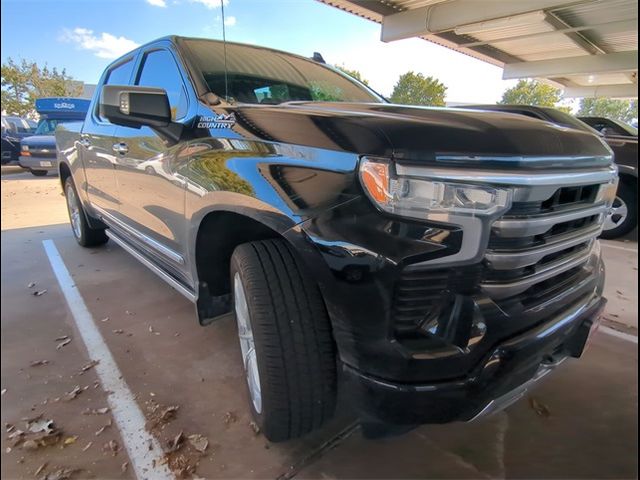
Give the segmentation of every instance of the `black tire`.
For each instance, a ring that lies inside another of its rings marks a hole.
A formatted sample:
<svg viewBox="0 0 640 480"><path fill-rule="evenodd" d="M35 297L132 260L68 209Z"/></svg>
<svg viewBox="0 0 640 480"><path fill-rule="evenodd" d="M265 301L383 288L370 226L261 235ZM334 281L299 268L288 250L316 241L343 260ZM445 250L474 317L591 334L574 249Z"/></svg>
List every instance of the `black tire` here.
<svg viewBox="0 0 640 480"><path fill-rule="evenodd" d="M45 176L47 175L48 171L44 170L33 170L34 169L30 170L30 172L31 174L38 177Z"/></svg>
<svg viewBox="0 0 640 480"><path fill-rule="evenodd" d="M85 212L71 176L65 180L65 196L67 199L67 207L74 237L79 244L84 247L92 247L104 244L109 240L103 228L97 229L90 226L87 220ZM73 225L71 207L69 203L69 197L70 189L71 189L79 207L79 227L77 232Z"/></svg>
<svg viewBox="0 0 640 480"><path fill-rule="evenodd" d="M614 202L614 208L623 202L627 208L627 213L626 218L622 221L614 228L602 230L601 238L606 239L614 239L622 236L633 230L637 225L637 186L630 184L630 182L626 180L621 180L619 184L616 196L616 200Z"/></svg>
<svg viewBox="0 0 640 480"><path fill-rule="evenodd" d="M236 273L240 275L248 308L249 318L254 339L260 383L262 408L260 413L255 410L253 402L249 402L257 424L268 440L276 442L299 437L319 427L333 416L336 400L336 376L335 345L332 337L329 319L318 287L305 271L288 243L280 238L242 244L234 250L231 261L231 278L232 292Z"/></svg>

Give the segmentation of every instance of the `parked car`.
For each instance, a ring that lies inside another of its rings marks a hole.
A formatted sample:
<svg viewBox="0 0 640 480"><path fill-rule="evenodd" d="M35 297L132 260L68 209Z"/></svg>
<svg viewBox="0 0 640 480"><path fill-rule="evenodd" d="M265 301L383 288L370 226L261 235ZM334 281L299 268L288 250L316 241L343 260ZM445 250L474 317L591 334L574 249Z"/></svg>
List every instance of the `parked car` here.
<svg viewBox="0 0 640 480"><path fill-rule="evenodd" d="M582 117L578 118L554 108L522 105L474 105L461 108L469 108L516 113L536 118L570 128L574 128L602 136L614 153L614 160L618 167L620 180L617 194L611 209L607 215L601 237L607 239L613 239L625 235L637 227L638 214L637 210L638 156L637 130L632 127L618 122L610 121L605 122L599 117ZM585 123L585 119L593 119ZM628 133L623 136L622 132Z"/></svg>
<svg viewBox="0 0 640 480"><path fill-rule="evenodd" d="M57 98L38 98L35 103L36 110L40 116L38 125L33 135L23 138L20 143L20 151L19 164L36 176L45 176L49 172L58 172L58 167L56 157L55 129L58 124L73 121L82 121L86 115L90 101L86 99L61 97Z"/></svg>
<svg viewBox="0 0 640 480"><path fill-rule="evenodd" d="M35 130L36 123L32 120L16 116L8 116L2 115L1 120L1 161L2 165L13 163L17 163L19 158L20 144L20 140L26 136L32 135Z"/></svg>
<svg viewBox="0 0 640 480"><path fill-rule="evenodd" d="M272 441L284 441L317 429L333 415L339 370L346 398L353 402L369 436L387 427L474 419L508 406L567 357L579 357L603 310L604 272L597 237L615 194L617 179L609 148L598 136L517 115L458 109L435 109L390 104L363 84L323 64L295 55L260 47L181 37L166 37L135 49L107 67L84 122L62 124L56 131L61 182L66 195L73 235L81 246L92 247L113 240L195 304L201 326L235 316L252 412L261 431Z"/></svg>
<svg viewBox="0 0 640 480"><path fill-rule="evenodd" d="M585 116L579 116L576 118L587 124L607 137L612 138L618 137L633 138L634 136L637 141L638 133L637 128L620 121L603 117Z"/></svg>

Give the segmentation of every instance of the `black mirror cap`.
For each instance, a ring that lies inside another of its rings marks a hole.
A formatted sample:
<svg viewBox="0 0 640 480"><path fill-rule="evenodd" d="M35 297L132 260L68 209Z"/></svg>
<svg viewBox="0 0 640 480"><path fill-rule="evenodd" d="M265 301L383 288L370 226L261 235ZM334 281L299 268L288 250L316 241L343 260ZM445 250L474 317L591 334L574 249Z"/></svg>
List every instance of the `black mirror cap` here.
<svg viewBox="0 0 640 480"><path fill-rule="evenodd" d="M100 111L100 116L117 125L138 128L145 126L160 128L170 126L172 119L170 105L165 89L136 86L106 85L102 87L99 107Z"/></svg>

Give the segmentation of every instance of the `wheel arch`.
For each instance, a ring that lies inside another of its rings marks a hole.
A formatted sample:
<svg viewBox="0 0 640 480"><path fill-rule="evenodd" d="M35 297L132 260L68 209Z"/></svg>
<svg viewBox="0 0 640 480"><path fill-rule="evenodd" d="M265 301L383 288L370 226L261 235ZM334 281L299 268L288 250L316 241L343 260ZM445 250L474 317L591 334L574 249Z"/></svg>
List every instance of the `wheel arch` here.
<svg viewBox="0 0 640 480"><path fill-rule="evenodd" d="M231 256L234 250L238 245L249 242L274 238L282 238L290 244L318 286L324 301L322 284L327 283L322 279L331 274L317 248L302 229L290 218L275 212L268 212L242 207L231 208L211 210L202 215L193 235L191 254L193 275L196 284L198 316L201 324L208 324L206 313L212 302L218 303L218 311L228 309L231 289L229 276Z"/></svg>

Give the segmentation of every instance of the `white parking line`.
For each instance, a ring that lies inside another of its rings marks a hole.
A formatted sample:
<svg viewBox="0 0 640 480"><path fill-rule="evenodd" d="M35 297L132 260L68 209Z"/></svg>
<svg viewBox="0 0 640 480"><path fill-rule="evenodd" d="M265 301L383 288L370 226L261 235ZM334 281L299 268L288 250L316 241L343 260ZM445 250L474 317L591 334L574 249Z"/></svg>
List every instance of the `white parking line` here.
<svg viewBox="0 0 640 480"><path fill-rule="evenodd" d="M107 398L133 467L138 479L159 479L174 480L175 478L166 466L159 461L158 452L163 452L159 442L145 430L145 419L125 381L108 347L100 333L57 249L52 240L44 240L43 245L54 273L66 300L74 320L91 359L100 362L94 367L104 390L112 392Z"/></svg>
<svg viewBox="0 0 640 480"><path fill-rule="evenodd" d="M607 326L601 325L598 330L598 331L617 338L637 344L638 344L638 337L633 335L618 331Z"/></svg>
<svg viewBox="0 0 640 480"><path fill-rule="evenodd" d="M607 243L601 242L601 245L607 248L615 249L630 252L638 253L638 252L637 248L624 247Z"/></svg>

